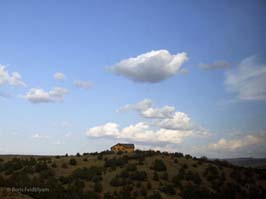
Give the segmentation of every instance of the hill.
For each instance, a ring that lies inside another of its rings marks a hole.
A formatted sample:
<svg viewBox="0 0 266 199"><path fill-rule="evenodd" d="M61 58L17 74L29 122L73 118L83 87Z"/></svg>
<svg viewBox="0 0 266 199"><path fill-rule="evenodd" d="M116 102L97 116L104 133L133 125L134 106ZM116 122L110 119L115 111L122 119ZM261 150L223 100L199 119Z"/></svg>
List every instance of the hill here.
<svg viewBox="0 0 266 199"><path fill-rule="evenodd" d="M197 158L179 153L164 153L152 151L136 151L133 153L114 153L109 151L105 151L100 153L86 153L82 155L70 156L0 156L0 198L5 199L18 198L25 199L107 199L165 199L206 199L210 198L225 199L236 198L243 199L247 198L258 199L266 198L266 171L262 169L248 168L235 166L225 161L217 160L209 160L206 158Z"/></svg>
<svg viewBox="0 0 266 199"><path fill-rule="evenodd" d="M226 161L230 162L230 163L238 166L249 167L258 168L262 168L266 169L266 158L234 158L232 159L226 159Z"/></svg>

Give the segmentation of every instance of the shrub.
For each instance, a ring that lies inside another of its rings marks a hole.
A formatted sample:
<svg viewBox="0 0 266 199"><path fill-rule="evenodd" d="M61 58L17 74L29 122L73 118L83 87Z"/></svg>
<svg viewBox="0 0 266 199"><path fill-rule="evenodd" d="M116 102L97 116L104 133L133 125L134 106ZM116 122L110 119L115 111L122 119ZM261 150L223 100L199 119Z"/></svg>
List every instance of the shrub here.
<svg viewBox="0 0 266 199"><path fill-rule="evenodd" d="M210 164L209 164L204 173L204 176L206 176L207 180L212 181L218 178L219 177L219 173L217 168L214 166Z"/></svg>
<svg viewBox="0 0 266 199"><path fill-rule="evenodd" d="M103 159L103 155L101 154L100 153L97 157L98 160L102 160Z"/></svg>
<svg viewBox="0 0 266 199"><path fill-rule="evenodd" d="M127 171L136 171L137 169L137 168L136 164L128 164L126 168Z"/></svg>
<svg viewBox="0 0 266 199"><path fill-rule="evenodd" d="M160 191L161 191L167 194L168 195L175 195L176 193L175 187L171 184L166 184L160 187Z"/></svg>
<svg viewBox="0 0 266 199"><path fill-rule="evenodd" d="M78 157L80 157L81 156L79 152L75 155Z"/></svg>
<svg viewBox="0 0 266 199"><path fill-rule="evenodd" d="M93 177L97 176L101 176L102 172L102 169L99 167L91 166L93 167L87 168L88 167L79 168L75 170L72 172L72 176L75 178L78 178L84 180L92 180L93 178Z"/></svg>
<svg viewBox="0 0 266 199"><path fill-rule="evenodd" d="M131 179L133 180L144 181L147 177L147 175L145 171L136 171L131 175Z"/></svg>
<svg viewBox="0 0 266 199"><path fill-rule="evenodd" d="M129 173L128 170L125 170L121 171L121 172L119 176L122 178L128 178L129 177Z"/></svg>
<svg viewBox="0 0 266 199"><path fill-rule="evenodd" d="M159 177L157 173L157 172L154 172L153 176L153 180L156 181L160 180L159 179Z"/></svg>
<svg viewBox="0 0 266 199"><path fill-rule="evenodd" d="M44 170L40 171L40 177L45 179L49 179L47 178L54 176L54 174L53 170L49 169Z"/></svg>
<svg viewBox="0 0 266 199"><path fill-rule="evenodd" d="M183 163L181 167L181 168L186 170L187 168L188 170L188 165L185 163Z"/></svg>
<svg viewBox="0 0 266 199"><path fill-rule="evenodd" d="M166 180L167 182L168 178L168 173L166 172L165 171L161 177L161 179Z"/></svg>
<svg viewBox="0 0 266 199"><path fill-rule="evenodd" d="M192 171L188 171L186 174L185 178L187 179L185 180L189 180L198 185L202 182L202 181L198 173L193 173Z"/></svg>
<svg viewBox="0 0 266 199"><path fill-rule="evenodd" d="M57 168L57 166L55 162L54 162L50 165L54 168Z"/></svg>
<svg viewBox="0 0 266 199"><path fill-rule="evenodd" d="M149 189L149 191L152 187L152 185L148 180L147 185L147 189Z"/></svg>
<svg viewBox="0 0 266 199"><path fill-rule="evenodd" d="M115 177L111 179L110 184L111 185L116 187L117 186L123 186L124 184L124 183L121 178L120 178L117 176L115 176Z"/></svg>
<svg viewBox="0 0 266 199"><path fill-rule="evenodd" d="M181 185L182 177L181 179L180 175L177 175L172 178L172 182L177 186L180 186Z"/></svg>
<svg viewBox="0 0 266 199"><path fill-rule="evenodd" d="M120 158L116 158L108 159L106 160L104 165L105 167L109 167L113 168L113 169L117 167L117 166L122 167L126 164L128 163L128 157L126 156L124 156Z"/></svg>
<svg viewBox="0 0 266 199"><path fill-rule="evenodd" d="M154 163L154 168L153 166L154 170L161 172L159 171L166 171L167 168L166 167L163 160L157 159L156 159Z"/></svg>
<svg viewBox="0 0 266 199"><path fill-rule="evenodd" d="M140 192L142 196L146 196L147 195L147 191L146 187L142 186L140 190Z"/></svg>
<svg viewBox="0 0 266 199"><path fill-rule="evenodd" d="M65 163L64 163L61 165L61 168L65 168L63 169L68 168L67 164Z"/></svg>
<svg viewBox="0 0 266 199"><path fill-rule="evenodd" d="M87 162L89 160L86 158L84 158L83 161Z"/></svg>
<svg viewBox="0 0 266 199"><path fill-rule="evenodd" d="M76 159L72 158L69 160L69 164L75 166L73 165L77 165L77 163Z"/></svg>
<svg viewBox="0 0 266 199"><path fill-rule="evenodd" d="M210 193L207 189L201 188L198 186L193 185L189 185L184 187L181 193L182 198L185 199L204 199L213 198Z"/></svg>
<svg viewBox="0 0 266 199"><path fill-rule="evenodd" d="M152 193L148 196L148 199L162 199L160 192L157 191Z"/></svg>
<svg viewBox="0 0 266 199"><path fill-rule="evenodd" d="M64 185L67 184L69 184L74 180L70 177L61 176L58 178L60 182Z"/></svg>
<svg viewBox="0 0 266 199"><path fill-rule="evenodd" d="M35 166L35 172L38 172L36 173L43 171L43 170L47 170L48 168L47 164L44 162L38 162Z"/></svg>
<svg viewBox="0 0 266 199"><path fill-rule="evenodd" d="M101 183L100 182L96 182L94 185L94 191L98 193L100 193L101 192L103 188Z"/></svg>

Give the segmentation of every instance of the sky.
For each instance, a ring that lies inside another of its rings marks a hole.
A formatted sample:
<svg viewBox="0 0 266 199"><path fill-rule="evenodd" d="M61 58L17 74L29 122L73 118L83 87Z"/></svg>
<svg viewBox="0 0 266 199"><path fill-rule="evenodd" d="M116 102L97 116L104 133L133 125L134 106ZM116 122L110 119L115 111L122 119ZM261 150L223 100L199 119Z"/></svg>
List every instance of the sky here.
<svg viewBox="0 0 266 199"><path fill-rule="evenodd" d="M246 1L222 1L216 2L208 0L192 1L157 0L153 1L130 1L126 0L108 1L72 1L23 1L0 1L0 154L71 154L106 150L116 143L134 143L138 149L149 149L182 153L215 158L250 157L266 157L266 69L266 2L262 0Z"/></svg>

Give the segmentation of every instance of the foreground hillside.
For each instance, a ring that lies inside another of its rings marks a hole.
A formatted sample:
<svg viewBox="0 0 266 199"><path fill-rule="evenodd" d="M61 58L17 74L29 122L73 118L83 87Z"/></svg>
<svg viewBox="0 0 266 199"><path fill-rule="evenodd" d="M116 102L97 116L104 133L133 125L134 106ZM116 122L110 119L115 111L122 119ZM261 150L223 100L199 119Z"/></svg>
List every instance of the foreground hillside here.
<svg viewBox="0 0 266 199"><path fill-rule="evenodd" d="M225 199L236 198L243 199L247 198L258 199L266 198L266 171L262 169L258 169L238 167L222 161L211 161L204 158L193 158L189 155L184 156L180 153L163 153L151 151L137 151L133 153L121 153L115 154L109 151L99 153L95 153L72 156L52 156L48 157L38 156L0 156L0 199L7 199L15 198L28 199L32 198L41 199L135 199L169 199L176 199L180 198L189 199L206 199L210 198Z"/></svg>

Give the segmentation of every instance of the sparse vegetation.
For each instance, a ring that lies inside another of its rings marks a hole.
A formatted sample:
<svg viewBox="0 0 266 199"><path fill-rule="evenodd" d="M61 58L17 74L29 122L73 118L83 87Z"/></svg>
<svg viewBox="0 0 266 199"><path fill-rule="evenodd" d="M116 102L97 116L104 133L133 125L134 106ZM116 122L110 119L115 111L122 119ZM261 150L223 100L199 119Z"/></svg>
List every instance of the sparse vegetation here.
<svg viewBox="0 0 266 199"><path fill-rule="evenodd" d="M174 199L178 198L191 199L203 199L213 198L217 199L238 198L244 199L253 198L266 198L266 171L262 169L257 169L238 167L232 165L226 162L217 160L213 161L203 158L198 159L187 155L184 157L182 153L161 153L157 151L137 151L134 153L120 153L120 155L107 151L99 153L85 154L83 158L79 158L76 156L46 157L28 158L23 156L12 158L1 157L0 166L0 197L1 195L1 188L10 187L44 187L49 188L50 192L38 193L30 192L21 194L19 198L23 196L39 199L51 198L76 199L82 198L105 199L115 199L119 198L136 199L161 199L165 198Z"/></svg>

